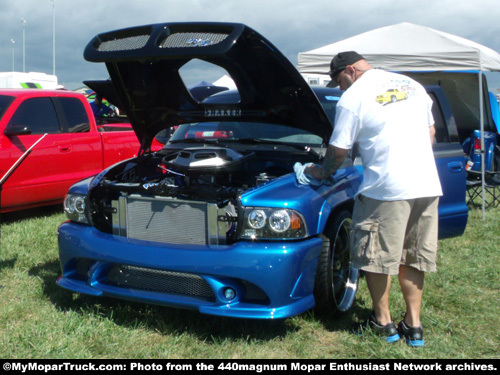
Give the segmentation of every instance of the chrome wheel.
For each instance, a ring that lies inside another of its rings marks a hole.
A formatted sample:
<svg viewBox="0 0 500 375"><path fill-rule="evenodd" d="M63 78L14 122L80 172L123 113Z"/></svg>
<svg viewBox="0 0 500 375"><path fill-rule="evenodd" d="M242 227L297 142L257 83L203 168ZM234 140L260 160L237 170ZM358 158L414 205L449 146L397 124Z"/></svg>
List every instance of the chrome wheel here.
<svg viewBox="0 0 500 375"><path fill-rule="evenodd" d="M347 311L353 304L357 290L359 270L352 268L350 250L350 231L352 222L351 215L348 211L341 211L336 215L335 219L328 224L323 236L323 248L319 258L315 289L316 307L320 312L327 313L335 313Z"/></svg>

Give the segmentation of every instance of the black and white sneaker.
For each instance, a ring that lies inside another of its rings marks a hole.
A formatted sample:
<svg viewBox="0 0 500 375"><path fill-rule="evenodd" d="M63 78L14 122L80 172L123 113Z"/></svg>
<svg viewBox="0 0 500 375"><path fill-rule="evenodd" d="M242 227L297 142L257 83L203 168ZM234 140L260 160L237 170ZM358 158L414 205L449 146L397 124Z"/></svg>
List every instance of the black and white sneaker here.
<svg viewBox="0 0 500 375"><path fill-rule="evenodd" d="M397 329L401 338L405 338L407 345L411 347L424 347L423 331L423 327L421 322L419 327L412 327L407 325L403 319L398 325Z"/></svg>
<svg viewBox="0 0 500 375"><path fill-rule="evenodd" d="M371 331L384 338L387 343L393 343L399 340L400 336L397 328L393 321L383 326L378 323L373 313L372 313L368 319L364 321L357 323L353 324L351 328L351 332L355 334L360 336L364 334L364 332Z"/></svg>

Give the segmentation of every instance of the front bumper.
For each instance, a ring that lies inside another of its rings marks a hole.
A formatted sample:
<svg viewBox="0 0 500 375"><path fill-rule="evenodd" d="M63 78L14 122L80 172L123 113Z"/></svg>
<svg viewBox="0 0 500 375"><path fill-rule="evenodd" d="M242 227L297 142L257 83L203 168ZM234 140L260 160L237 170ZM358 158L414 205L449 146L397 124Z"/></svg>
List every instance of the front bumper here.
<svg viewBox="0 0 500 375"><path fill-rule="evenodd" d="M93 227L67 222L59 226L59 251L63 274L57 281L57 285L72 291L97 296L106 296L173 307L196 309L202 313L222 316L258 319L280 319L299 314L314 307L313 291L318 257L321 250L322 240L316 237L301 241L261 242L242 241L230 246L174 245L130 239L100 232ZM228 300L226 292L229 287L236 296Z"/></svg>

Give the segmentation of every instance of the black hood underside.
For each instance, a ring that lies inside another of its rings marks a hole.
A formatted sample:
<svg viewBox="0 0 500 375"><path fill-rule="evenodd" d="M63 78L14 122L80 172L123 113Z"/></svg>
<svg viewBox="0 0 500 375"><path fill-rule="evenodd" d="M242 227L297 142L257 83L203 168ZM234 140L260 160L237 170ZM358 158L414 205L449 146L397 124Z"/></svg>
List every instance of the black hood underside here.
<svg viewBox="0 0 500 375"><path fill-rule="evenodd" d="M242 24L220 23L164 23L131 28L100 34L93 38L86 47L84 54L86 61L105 62L118 97L116 100L125 111L143 147L148 148L154 137L160 130L185 123L215 121L244 121L274 123L304 129L323 138L326 143L331 133L332 127L321 105L312 90L292 64L273 45L257 32ZM205 104L196 100L190 93L179 73L179 69L193 59L199 59L226 69L235 83L241 98L240 102L223 105Z"/></svg>

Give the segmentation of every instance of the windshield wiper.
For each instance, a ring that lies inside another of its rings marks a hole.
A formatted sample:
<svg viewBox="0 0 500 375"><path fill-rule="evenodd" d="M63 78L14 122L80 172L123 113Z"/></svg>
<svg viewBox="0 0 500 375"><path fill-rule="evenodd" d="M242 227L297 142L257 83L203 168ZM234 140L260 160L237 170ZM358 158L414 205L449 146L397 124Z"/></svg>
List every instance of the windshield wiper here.
<svg viewBox="0 0 500 375"><path fill-rule="evenodd" d="M222 144L219 143L220 139L213 139L193 138L189 138L187 139L182 139L172 140L169 142L170 144L185 143L192 143L211 144L215 144L221 147L227 147L226 145Z"/></svg>
<svg viewBox="0 0 500 375"><path fill-rule="evenodd" d="M300 144L288 142L283 142L264 139L256 138L243 138L239 139L225 139L222 141L226 142L231 141L229 142L234 142L252 144L265 144L285 146L294 148L298 150L306 152L312 154L313 156L320 157L319 153L309 146L305 146Z"/></svg>

